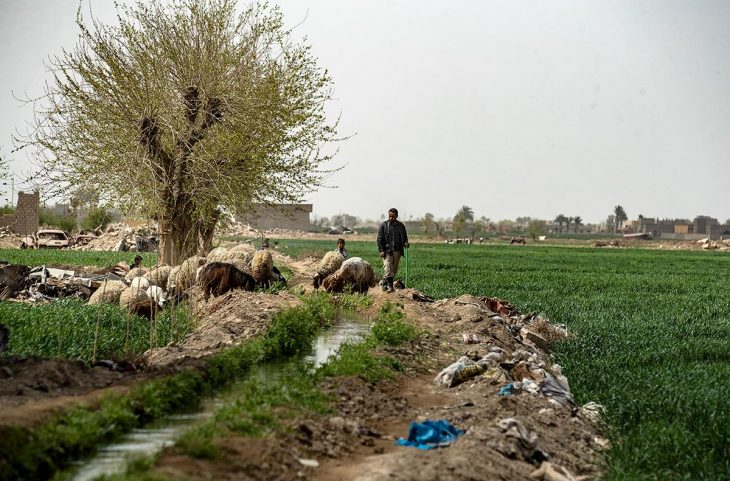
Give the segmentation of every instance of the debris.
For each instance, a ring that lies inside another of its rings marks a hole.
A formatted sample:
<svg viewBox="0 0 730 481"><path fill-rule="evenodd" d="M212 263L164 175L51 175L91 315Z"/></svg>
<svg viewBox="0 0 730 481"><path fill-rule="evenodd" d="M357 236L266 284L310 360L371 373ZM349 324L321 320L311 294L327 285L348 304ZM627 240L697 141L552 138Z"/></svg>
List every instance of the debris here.
<svg viewBox="0 0 730 481"><path fill-rule="evenodd" d="M426 419L423 423L412 422L409 427L408 439L400 438L396 441L397 445L415 447L422 450L427 450L440 447L446 447L450 445L459 437L464 434L464 431L460 430L444 419L436 421Z"/></svg>
<svg viewBox="0 0 730 481"><path fill-rule="evenodd" d="M504 396L511 395L515 394L514 383L510 383L506 385L501 387L499 392L498 393L499 396Z"/></svg>
<svg viewBox="0 0 730 481"><path fill-rule="evenodd" d="M522 422L514 418L506 418L498 421L497 425L507 438L512 438L517 440L524 459L535 464L548 460L551 456L538 446L538 438L537 433L528 429Z"/></svg>
<svg viewBox="0 0 730 481"><path fill-rule="evenodd" d="M536 470L530 473L530 477L543 480L544 481L577 481L577 479L565 468L555 464L546 461L541 463L540 467Z"/></svg>
<svg viewBox="0 0 730 481"><path fill-rule="evenodd" d="M568 386L564 386L556 377L548 374L540 385L541 392L553 402L563 406L570 407L575 405L572 394L571 394Z"/></svg>
<svg viewBox="0 0 730 481"><path fill-rule="evenodd" d="M464 344L477 344L481 342L481 341L477 334L475 334L463 333L462 335Z"/></svg>
<svg viewBox="0 0 730 481"><path fill-rule="evenodd" d="M318 461L315 459L311 459L297 458L297 461L302 465L308 467L316 468L320 465Z"/></svg>
<svg viewBox="0 0 730 481"><path fill-rule="evenodd" d="M456 362L441 371L436 377L434 381L436 384L445 387L452 387L485 371L492 366L492 360L481 360L476 362L468 357L463 356Z"/></svg>
<svg viewBox="0 0 730 481"><path fill-rule="evenodd" d="M420 302L429 302L427 303L435 302L435 299L429 296L423 294L419 292L413 292L412 295L413 300Z"/></svg>
<svg viewBox="0 0 730 481"><path fill-rule="evenodd" d="M581 407L581 413L593 423L600 423L602 420L602 416L605 415L605 407L602 405L592 401L585 404Z"/></svg>

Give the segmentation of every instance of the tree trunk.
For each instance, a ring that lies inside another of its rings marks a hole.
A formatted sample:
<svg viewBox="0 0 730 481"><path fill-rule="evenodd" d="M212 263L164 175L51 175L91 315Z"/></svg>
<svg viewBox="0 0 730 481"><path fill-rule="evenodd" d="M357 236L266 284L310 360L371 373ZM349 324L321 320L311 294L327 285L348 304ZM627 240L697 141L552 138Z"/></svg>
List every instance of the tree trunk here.
<svg viewBox="0 0 730 481"><path fill-rule="evenodd" d="M213 237L217 223L221 214L220 210L216 209L210 216L205 219L200 219L196 222L197 226L197 254L200 256L206 256L212 248Z"/></svg>
<svg viewBox="0 0 730 481"><path fill-rule="evenodd" d="M160 232L159 263L174 266L178 265L184 260L196 254L197 240L197 233L193 222L190 215L186 213L177 213L174 215L166 215L161 218L160 223Z"/></svg>

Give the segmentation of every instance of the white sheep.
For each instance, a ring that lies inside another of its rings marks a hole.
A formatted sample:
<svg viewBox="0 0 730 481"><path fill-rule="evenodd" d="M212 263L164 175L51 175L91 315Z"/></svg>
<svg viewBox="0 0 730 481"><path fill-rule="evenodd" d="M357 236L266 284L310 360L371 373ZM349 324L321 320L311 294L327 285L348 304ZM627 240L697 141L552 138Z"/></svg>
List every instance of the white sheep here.
<svg viewBox="0 0 730 481"><path fill-rule="evenodd" d="M343 292L346 286L351 286L354 292L366 293L370 287L375 287L375 275L371 265L361 258L357 257L353 257L345 260L336 272L326 277L322 283L323 286L327 292Z"/></svg>
<svg viewBox="0 0 730 481"><path fill-rule="evenodd" d="M328 276L336 272L341 266L344 260L345 260L341 253L337 251L329 251L324 256L318 265L317 272L313 279L313 285L315 289L319 287L324 279Z"/></svg>

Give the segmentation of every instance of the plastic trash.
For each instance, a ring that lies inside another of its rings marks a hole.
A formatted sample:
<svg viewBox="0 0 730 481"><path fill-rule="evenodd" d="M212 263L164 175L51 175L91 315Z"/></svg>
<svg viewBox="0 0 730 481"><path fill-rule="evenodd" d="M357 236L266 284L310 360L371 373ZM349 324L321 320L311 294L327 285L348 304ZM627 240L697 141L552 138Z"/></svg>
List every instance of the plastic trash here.
<svg viewBox="0 0 730 481"><path fill-rule="evenodd" d="M514 387L514 383L510 383L506 385L501 387L499 392L498 393L499 396L513 395L515 391Z"/></svg>
<svg viewBox="0 0 730 481"><path fill-rule="evenodd" d="M431 420L427 420L421 423L412 422L409 427L408 439L400 438L396 440L396 444L403 446L415 447L422 450L427 450L440 447L445 447L450 445L465 432L455 427L448 420L442 419L437 421Z"/></svg>

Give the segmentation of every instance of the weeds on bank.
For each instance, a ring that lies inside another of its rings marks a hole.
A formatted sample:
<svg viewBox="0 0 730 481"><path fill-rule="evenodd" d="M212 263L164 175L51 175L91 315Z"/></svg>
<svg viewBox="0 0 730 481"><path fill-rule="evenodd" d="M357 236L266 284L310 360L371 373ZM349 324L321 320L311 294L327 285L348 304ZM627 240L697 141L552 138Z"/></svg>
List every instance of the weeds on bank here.
<svg viewBox="0 0 730 481"><path fill-rule="evenodd" d="M329 399L316 388L313 376L303 371L298 373L290 373L272 382L256 378L250 379L235 387L235 399L215 412L213 418L196 427L185 432L176 445L185 453L193 457L212 459L221 455L216 440L232 434L254 438L263 437L275 431L287 430L286 425L281 421L294 418L301 414L322 413L328 412Z"/></svg>
<svg viewBox="0 0 730 481"><path fill-rule="evenodd" d="M404 370L402 363L393 357L375 352L382 347L395 347L417 339L423 334L420 330L405 321L405 314L400 306L387 302L380 310L378 315L371 325L371 334L361 343L344 343L335 356L317 370L317 376L326 377L349 376L360 376L367 381L373 383L393 377Z"/></svg>

